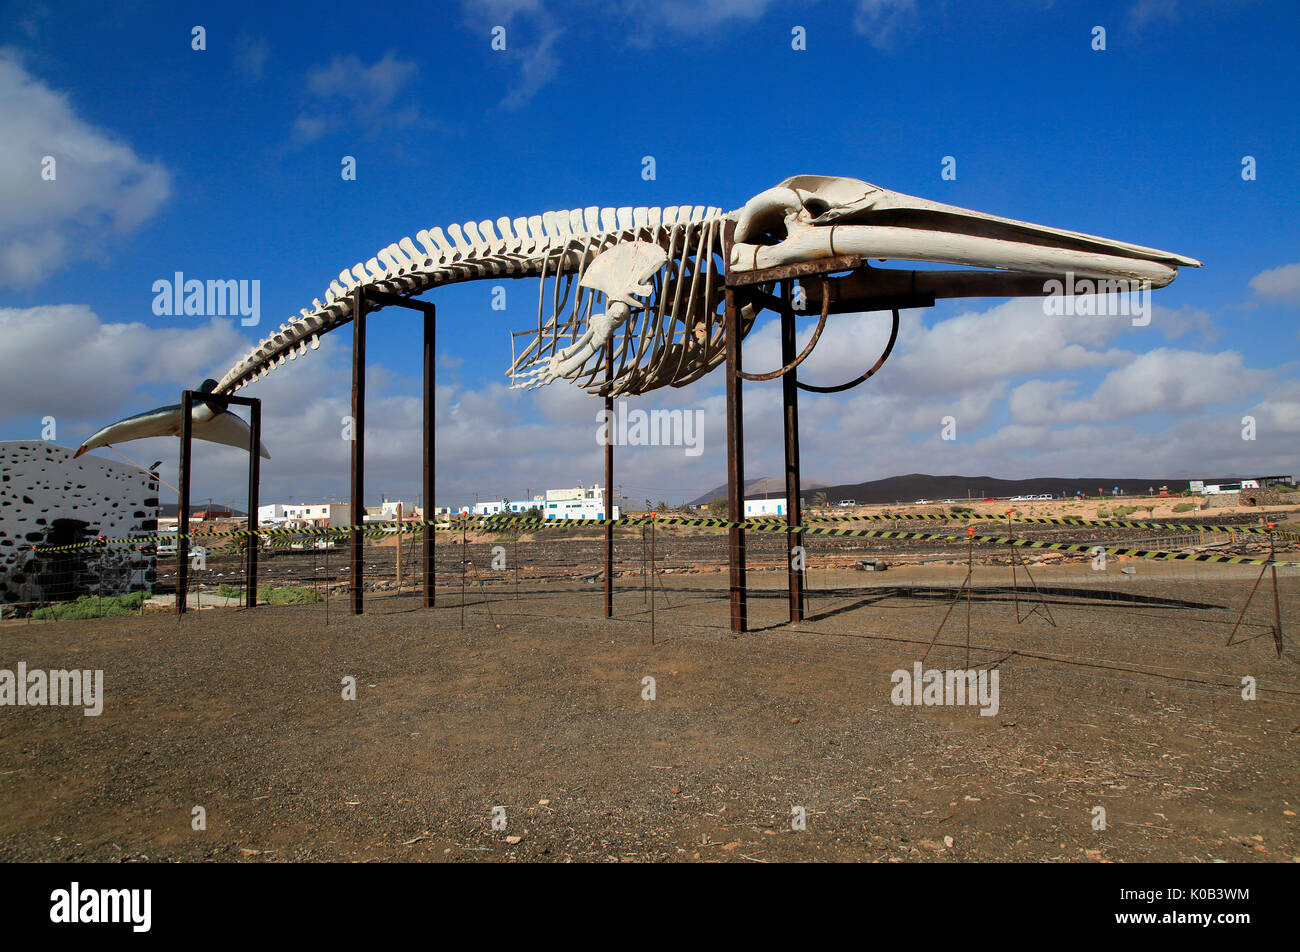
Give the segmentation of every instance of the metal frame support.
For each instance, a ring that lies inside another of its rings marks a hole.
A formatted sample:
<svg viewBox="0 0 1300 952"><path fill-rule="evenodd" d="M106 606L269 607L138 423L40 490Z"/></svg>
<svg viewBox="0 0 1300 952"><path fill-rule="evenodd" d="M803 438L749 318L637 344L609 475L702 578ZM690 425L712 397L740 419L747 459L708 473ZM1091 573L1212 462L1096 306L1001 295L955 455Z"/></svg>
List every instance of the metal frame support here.
<svg viewBox="0 0 1300 952"><path fill-rule="evenodd" d="M725 278L726 401L728 473L728 522L743 522L744 460L742 381L763 381L782 377L787 511L787 526L793 528L801 525L800 486L800 455L798 431L798 391L839 392L856 387L876 373L891 354L899 328L898 309L934 306L934 295L916 289L917 272L878 271L865 265L860 256L848 255L748 272L728 273ZM830 313L862 312L893 310L893 327L888 344L874 365L855 379L832 388L798 382L797 367L812 351ZM739 295L761 308L776 309L781 316L782 368L767 374L745 373L742 364L740 302ZM802 354L796 354L794 316L791 300L795 279L822 277L819 298L821 318L816 332ZM728 531L729 547L731 630L736 633L747 631L747 595L744 529L731 527ZM803 621L805 610L805 571L795 568L794 548L802 543L802 533L787 533L789 604L791 622ZM727 223L724 232L724 257L729 260L735 223ZM775 298L764 288L780 282L781 298ZM861 295L850 297L835 293L846 287ZM830 279L830 273L852 272L844 278Z"/></svg>
<svg viewBox="0 0 1300 952"><path fill-rule="evenodd" d="M424 368L423 421L422 445L423 449L422 515L423 601L426 608L435 606L435 578L434 481L433 477L435 458L434 423L436 337L435 310L430 304L423 312L424 342Z"/></svg>
<svg viewBox="0 0 1300 952"><path fill-rule="evenodd" d="M186 614L189 576L189 528L193 430L192 416L195 399L217 404L227 410L232 404L250 408L250 430L246 566L246 607L255 607L257 602L258 550L258 516L260 476L261 424L261 399L207 393L185 390L182 394L181 406L182 414L178 526L176 613Z"/></svg>
<svg viewBox="0 0 1300 952"><path fill-rule="evenodd" d="M606 346L605 370L607 389L604 399L605 419L605 435L604 540L604 617L609 618L613 616L613 503L612 498L614 443L614 400L610 386L613 375L613 343L612 338Z"/></svg>
<svg viewBox="0 0 1300 952"><path fill-rule="evenodd" d="M797 367L791 367L782 377L785 479L787 502L786 525L793 530L801 525L801 489L799 435ZM787 558L790 622L795 623L803 621L805 608L804 591L804 559L802 531L792 531L787 534ZM790 366L795 358L795 316L792 306L793 280L782 281L781 304L782 365Z"/></svg>
<svg viewBox="0 0 1300 952"><path fill-rule="evenodd" d="M187 611L187 592L189 577L189 529L192 446L192 391L185 390L182 394L182 425L180 455L178 523L178 542L177 587L175 599L176 611L179 616Z"/></svg>
<svg viewBox="0 0 1300 952"><path fill-rule="evenodd" d="M260 546L258 512L259 504L261 432L261 399L251 398L250 403L250 451L248 494L248 529L246 555L246 608L256 607L258 595L258 551Z"/></svg>
<svg viewBox="0 0 1300 952"><path fill-rule="evenodd" d="M365 328L367 315L388 306L398 306L421 311L423 315L424 352L423 467L422 479L423 515L422 559L423 565L423 598L425 607L433 607L435 600L435 545L432 524L435 449L434 428L436 309L432 303L408 299L400 295L359 285L353 292L353 335L351 487L350 506L349 581L352 614L362 614L364 606L364 503Z"/></svg>
<svg viewBox="0 0 1300 952"><path fill-rule="evenodd" d="M744 466L743 415L741 328L736 289L727 286L725 294L726 380L726 416L728 471L728 521L733 524L743 521ZM747 632L747 601L745 535L743 528L728 527L730 624L732 633ZM728 222L728 238L733 224Z"/></svg>
<svg viewBox="0 0 1300 952"><path fill-rule="evenodd" d="M364 460L365 360L367 296L364 286L358 286L353 293L353 352L351 408L352 438L351 442L349 564L350 608L353 615L362 614L364 597L363 530L364 516Z"/></svg>

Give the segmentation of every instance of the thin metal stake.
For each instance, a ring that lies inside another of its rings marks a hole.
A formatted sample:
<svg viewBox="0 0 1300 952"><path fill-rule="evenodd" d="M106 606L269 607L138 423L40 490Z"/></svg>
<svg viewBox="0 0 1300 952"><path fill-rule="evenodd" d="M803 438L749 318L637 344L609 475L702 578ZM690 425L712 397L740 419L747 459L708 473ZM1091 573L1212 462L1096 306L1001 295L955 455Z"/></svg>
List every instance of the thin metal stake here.
<svg viewBox="0 0 1300 952"><path fill-rule="evenodd" d="M1225 646L1231 646L1234 642L1235 635L1238 630L1262 580L1266 570L1271 570L1274 607L1274 628L1273 633L1275 648L1280 658L1282 650L1282 634L1276 572L1276 566L1272 563L1262 566L1243 607L1235 623ZM1275 562L1275 539L1271 532L1269 538L1270 544L1269 563ZM1273 528L1271 523L1268 528Z"/></svg>
<svg viewBox="0 0 1300 952"><path fill-rule="evenodd" d="M972 586L967 584L966 625L966 669L970 668L970 642L971 620L971 592ZM968 535L968 573L967 577L968 583L973 577L973 535Z"/></svg>
<svg viewBox="0 0 1300 952"><path fill-rule="evenodd" d="M1017 574L1018 554L1016 549L1013 545L1011 549L1013 573L1013 595L1017 624L1021 622L1018 604L1018 589ZM1012 533L1010 516L1011 511L1007 509L1007 528L1008 538L1014 539Z"/></svg>
<svg viewBox="0 0 1300 952"><path fill-rule="evenodd" d="M961 596L963 589L967 590L968 620L968 642L969 636L970 588L973 571L973 529L968 531L970 550L968 557L968 573L962 584L956 592L953 601L948 607L928 646L920 659L922 663L926 660L946 622Z"/></svg>
<svg viewBox="0 0 1300 952"><path fill-rule="evenodd" d="M654 591L655 579L654 559L655 527L655 523L652 516L650 523L650 583L651 587L650 596L651 638L652 647L655 643L655 602L656 600Z"/></svg>

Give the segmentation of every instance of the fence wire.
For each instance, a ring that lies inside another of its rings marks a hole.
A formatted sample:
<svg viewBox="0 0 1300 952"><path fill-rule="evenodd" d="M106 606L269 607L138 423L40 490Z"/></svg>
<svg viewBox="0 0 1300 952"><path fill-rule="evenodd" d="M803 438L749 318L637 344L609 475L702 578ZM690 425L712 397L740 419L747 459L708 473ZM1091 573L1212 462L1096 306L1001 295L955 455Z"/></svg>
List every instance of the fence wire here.
<svg viewBox="0 0 1300 952"><path fill-rule="evenodd" d="M805 600L804 620L790 623L788 535L751 529L744 534L749 628L745 643L781 664L816 664L843 670L846 677L870 678L920 662L928 669L996 668L1015 683L1019 702L1054 705L1068 696L1074 718L1124 718L1137 705L1163 704L1191 728L1292 734L1300 729L1299 570L1292 567L1171 561L1035 549L959 539L897 539L801 534ZM530 619L604 618L604 527L560 525L552 527L470 526L435 533L435 596L442 623L501 630ZM726 528L619 524L614 530L614 624L641 626L647 640L730 637L729 540ZM86 548L41 559L37 601L17 608L32 622L174 610L179 554L163 546L155 554L152 578L116 547ZM258 606L288 606L293 618L323 625L346 624L351 606L347 536L323 535L259 538ZM1100 546L1189 550L1281 561L1297 559L1293 539L1253 533L1098 526L1012 525L999 530L1020 537ZM382 615L422 609L422 534L376 532L364 538L365 612ZM236 536L205 538L195 533L188 575L187 601L190 611L246 610L246 539ZM900 519L870 524L870 529L962 533ZM1250 680L1258 701L1244 720L1240 700Z"/></svg>

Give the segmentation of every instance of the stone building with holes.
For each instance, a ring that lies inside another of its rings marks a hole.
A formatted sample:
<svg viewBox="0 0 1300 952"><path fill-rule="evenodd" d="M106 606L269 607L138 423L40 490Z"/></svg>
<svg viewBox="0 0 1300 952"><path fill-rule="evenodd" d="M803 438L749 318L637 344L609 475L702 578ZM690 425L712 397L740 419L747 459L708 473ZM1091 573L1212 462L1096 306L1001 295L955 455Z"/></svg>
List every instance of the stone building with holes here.
<svg viewBox="0 0 1300 952"><path fill-rule="evenodd" d="M1300 502L1295 493L1285 492L1277 485L1258 488L1249 488L1243 487L1238 494L1238 504L1244 506L1260 506L1264 507L1279 506Z"/></svg>
<svg viewBox="0 0 1300 952"><path fill-rule="evenodd" d="M113 546L100 550L85 548L41 555L37 547L70 545L101 538L153 538L158 526L158 483L137 468L88 455L74 460L72 450L45 441L0 441L0 604L35 603L67 600L90 594L115 595L141 590L151 593L155 578L155 554L137 547Z"/></svg>

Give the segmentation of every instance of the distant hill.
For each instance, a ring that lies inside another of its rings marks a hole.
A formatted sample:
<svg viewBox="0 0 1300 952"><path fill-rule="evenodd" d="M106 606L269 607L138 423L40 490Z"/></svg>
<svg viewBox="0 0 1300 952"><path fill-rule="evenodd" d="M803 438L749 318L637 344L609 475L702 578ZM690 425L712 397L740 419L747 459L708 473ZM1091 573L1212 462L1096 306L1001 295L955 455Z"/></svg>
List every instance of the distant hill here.
<svg viewBox="0 0 1300 952"><path fill-rule="evenodd" d="M160 505L160 518L177 518L179 514L179 503L163 502ZM208 507L208 501L191 503L191 515ZM240 518L245 517L247 513L231 507L231 518ZM223 509L230 508L221 503L213 502L211 506L215 509Z"/></svg>
<svg viewBox="0 0 1300 952"><path fill-rule="evenodd" d="M755 478L745 483L745 497L750 498L766 495L773 496L783 495L785 490L785 476ZM725 483L689 503L691 505L704 505L716 498L725 498L727 494L727 486ZM801 490L806 495L826 488L827 484L801 477Z"/></svg>
<svg viewBox="0 0 1300 952"><path fill-rule="evenodd" d="M1086 477L1041 477L1022 479L1004 479L987 476L909 474L850 484L829 485L806 482L802 497L810 501L814 492L823 491L832 505L841 500L852 500L859 504L911 503L921 498L938 501L949 498L959 500L1034 494L1073 495L1077 492L1096 496L1100 489L1109 494L1116 486L1126 495L1143 494L1167 485L1172 493L1188 489L1188 480L1163 477L1124 478L1090 476ZM783 493L783 479L770 478L747 483L746 496L752 499L756 490L749 488L757 484L770 485L769 495ZM725 497L727 489L724 485L693 501L692 505L700 505L720 496ZM1241 477L1205 477L1207 483L1235 481Z"/></svg>

